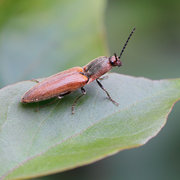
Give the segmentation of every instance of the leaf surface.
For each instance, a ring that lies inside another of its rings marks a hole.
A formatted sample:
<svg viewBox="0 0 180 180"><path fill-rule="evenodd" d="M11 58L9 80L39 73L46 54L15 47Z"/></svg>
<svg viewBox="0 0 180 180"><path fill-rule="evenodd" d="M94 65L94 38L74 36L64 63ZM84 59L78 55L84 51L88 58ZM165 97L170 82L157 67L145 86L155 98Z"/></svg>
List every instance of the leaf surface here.
<svg viewBox="0 0 180 180"><path fill-rule="evenodd" d="M112 73L108 75L108 79L102 80L102 83L114 99L120 103L118 107L112 104L106 97L106 95L95 82L85 87L87 94L78 103L75 110L75 114L71 116L71 106L76 96L80 95L80 91L76 91L53 104L47 104L48 102L29 104L24 105L20 103L21 96L30 88L37 83L30 81L20 82L16 84L8 86L0 90L0 101L1 105L0 110L0 175L2 179L28 178L62 171L87 164L98 160L113 154L121 150L136 147L144 144L158 133L165 123L168 115L174 103L180 99L180 79L164 80L153 81L145 78L139 78Z"/></svg>

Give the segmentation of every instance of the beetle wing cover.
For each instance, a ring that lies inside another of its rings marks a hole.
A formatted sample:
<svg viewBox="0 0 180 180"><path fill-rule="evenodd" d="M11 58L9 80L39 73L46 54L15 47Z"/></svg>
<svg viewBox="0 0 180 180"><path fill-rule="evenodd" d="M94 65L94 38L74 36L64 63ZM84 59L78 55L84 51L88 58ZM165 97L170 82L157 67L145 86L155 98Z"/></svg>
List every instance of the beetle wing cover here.
<svg viewBox="0 0 180 180"><path fill-rule="evenodd" d="M33 87L28 91L25 93L21 100L22 102L27 103L32 102L36 102L52 98L57 96L60 95L66 94L66 93L74 91L83 86L87 83L88 79L87 77L79 73L82 72L83 72L83 68L79 67L75 67L59 73L58 73L47 78Z"/></svg>

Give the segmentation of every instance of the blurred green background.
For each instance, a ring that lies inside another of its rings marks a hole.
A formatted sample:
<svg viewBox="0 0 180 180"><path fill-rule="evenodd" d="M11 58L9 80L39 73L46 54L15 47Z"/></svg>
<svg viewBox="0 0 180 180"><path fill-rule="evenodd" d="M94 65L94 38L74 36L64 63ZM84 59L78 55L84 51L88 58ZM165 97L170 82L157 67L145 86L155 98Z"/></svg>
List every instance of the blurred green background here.
<svg viewBox="0 0 180 180"><path fill-rule="evenodd" d="M109 0L105 12L105 21L108 44L110 50L110 54L119 53L130 32L135 25L136 31L129 43L122 57L123 65L120 69L116 69L115 71L121 73L136 76L142 76L153 79L175 78L180 77L180 0L174 0L170 1L154 0L148 1L138 0L134 1L126 0ZM145 145L139 148L123 151L118 154L90 165L55 175L53 175L37 179L59 179L68 180L81 179L92 180L90 179L117 180L121 179L126 180L145 180L158 179L167 180L171 179L176 180L180 180L180 102L175 105L173 110L169 116L167 124L157 136Z"/></svg>
<svg viewBox="0 0 180 180"><path fill-rule="evenodd" d="M116 72L135 76L141 76L153 79L160 79L180 77L180 4L179 0L164 1L160 0L143 1L143 0L132 1L128 0L109 0L107 3L104 20L106 29L107 43L109 48L110 54L119 53L133 27L135 26L136 30L125 51L122 57L123 65L120 69L115 69ZM88 180L93 179L116 180L120 179L127 180L135 179L140 180L161 179L165 180L167 179L180 180L180 106L180 102L175 105L166 125L158 135L144 146L134 149L123 151L113 156L89 165L65 172L54 175L38 178L36 179L61 179L65 180L84 179ZM12 76L11 70L4 72L2 69L0 79L2 87L7 84L11 83L7 75ZM14 80L21 80L18 75L18 71L14 76ZM103 50L97 50L97 52L92 53L92 58L99 51L103 52ZM7 64L1 64L1 67L10 66ZM86 10L88 7L83 4L82 7ZM53 58L50 53L46 58ZM12 68L19 64L11 64ZM1 26L4 22L0 20ZM74 64L78 65L77 62L73 62ZM102 56L107 54L98 54ZM67 62L66 66L71 64ZM48 70L49 75L52 73ZM0 35L1 39L4 35ZM14 0L14 7L16 3ZM23 76L27 78L30 76ZM5 78L2 77L6 74ZM28 53L32 56L30 52Z"/></svg>

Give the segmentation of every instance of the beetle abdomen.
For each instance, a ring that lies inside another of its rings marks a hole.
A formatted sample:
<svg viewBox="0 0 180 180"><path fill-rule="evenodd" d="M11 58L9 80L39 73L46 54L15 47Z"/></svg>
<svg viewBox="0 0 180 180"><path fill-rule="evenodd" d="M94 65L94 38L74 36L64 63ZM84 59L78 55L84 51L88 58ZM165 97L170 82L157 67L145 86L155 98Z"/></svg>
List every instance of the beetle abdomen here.
<svg viewBox="0 0 180 180"><path fill-rule="evenodd" d="M47 78L33 87L28 91L25 93L21 100L21 102L28 103L32 102L36 102L52 98L62 94L66 94L66 93L74 91L79 88L83 86L87 83L88 79L87 77L79 73L82 72L83 72L83 68L79 67L75 67L62 72L61 72Z"/></svg>

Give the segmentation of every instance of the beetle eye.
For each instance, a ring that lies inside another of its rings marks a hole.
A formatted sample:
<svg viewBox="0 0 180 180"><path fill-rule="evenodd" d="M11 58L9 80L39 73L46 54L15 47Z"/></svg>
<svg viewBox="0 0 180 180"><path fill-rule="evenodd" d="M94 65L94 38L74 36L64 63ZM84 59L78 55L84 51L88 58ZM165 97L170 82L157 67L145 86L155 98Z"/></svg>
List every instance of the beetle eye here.
<svg viewBox="0 0 180 180"><path fill-rule="evenodd" d="M111 65L115 66L114 65L116 61L116 60L115 56L111 56L109 59L109 61L111 64Z"/></svg>

